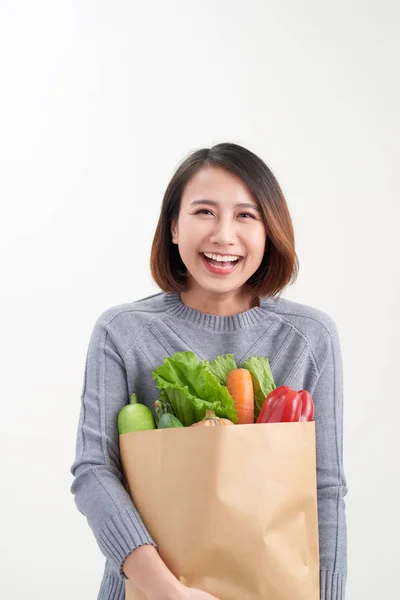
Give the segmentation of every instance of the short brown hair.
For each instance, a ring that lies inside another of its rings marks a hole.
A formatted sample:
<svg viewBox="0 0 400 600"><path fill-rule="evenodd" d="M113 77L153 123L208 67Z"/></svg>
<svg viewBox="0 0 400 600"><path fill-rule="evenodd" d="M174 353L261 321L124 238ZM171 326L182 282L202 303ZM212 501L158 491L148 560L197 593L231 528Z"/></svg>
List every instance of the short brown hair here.
<svg viewBox="0 0 400 600"><path fill-rule="evenodd" d="M209 148L200 149L191 153L178 167L166 189L162 203L161 212L152 243L150 263L152 277L158 286L165 292L179 293L186 290L187 270L180 256L178 246L172 242L171 223L178 219L183 191L189 180L201 169L207 167L219 167L239 177L247 187L262 210L262 215L267 234L267 242L263 259L258 269L244 284L245 290L255 297L279 295L288 283L293 283L297 278L299 267L298 258L295 251L293 226L286 200L274 175L265 163L256 155L242 146L232 143L221 143Z"/></svg>

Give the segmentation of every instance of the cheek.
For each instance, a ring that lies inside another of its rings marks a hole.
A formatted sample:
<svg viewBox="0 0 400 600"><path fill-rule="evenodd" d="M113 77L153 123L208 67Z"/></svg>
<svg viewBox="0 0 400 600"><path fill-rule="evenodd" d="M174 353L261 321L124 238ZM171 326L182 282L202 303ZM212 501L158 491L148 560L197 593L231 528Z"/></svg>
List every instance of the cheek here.
<svg viewBox="0 0 400 600"><path fill-rule="evenodd" d="M207 234L207 228L204 223L199 222L195 223L193 221L189 221L182 224L180 231L181 240L187 245L190 246L194 245Z"/></svg>
<svg viewBox="0 0 400 600"><path fill-rule="evenodd" d="M189 222L181 224L179 232L179 244L180 250L187 260L189 260L195 250L196 250L202 245L201 242L203 234L201 227L193 226L193 224Z"/></svg>
<svg viewBox="0 0 400 600"><path fill-rule="evenodd" d="M257 232L253 232L253 234L250 239L250 242L252 250L255 256L256 255L263 255L265 250L266 240L266 235L264 231L259 231Z"/></svg>

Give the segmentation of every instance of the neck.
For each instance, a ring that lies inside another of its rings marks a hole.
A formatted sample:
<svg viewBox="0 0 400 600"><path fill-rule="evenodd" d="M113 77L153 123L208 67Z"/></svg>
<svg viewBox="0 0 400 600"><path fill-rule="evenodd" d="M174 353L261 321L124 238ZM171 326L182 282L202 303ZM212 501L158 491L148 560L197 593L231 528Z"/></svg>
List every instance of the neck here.
<svg viewBox="0 0 400 600"><path fill-rule="evenodd" d="M229 316L244 312L254 307L259 306L259 299L248 295L244 297L230 294L225 295L221 294L217 296L209 293L199 293L187 291L180 293L179 297L181 302L188 307L202 312L218 316Z"/></svg>

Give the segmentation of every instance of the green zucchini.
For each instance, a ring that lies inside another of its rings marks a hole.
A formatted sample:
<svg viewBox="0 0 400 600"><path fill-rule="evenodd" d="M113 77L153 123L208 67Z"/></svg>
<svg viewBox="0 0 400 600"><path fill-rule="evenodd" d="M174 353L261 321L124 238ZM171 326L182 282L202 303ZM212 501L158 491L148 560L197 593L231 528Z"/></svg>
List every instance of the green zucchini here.
<svg viewBox="0 0 400 600"><path fill-rule="evenodd" d="M158 421L157 427L158 429L163 428L170 428L183 427L182 423L179 420L179 419L170 413L166 413L162 414Z"/></svg>

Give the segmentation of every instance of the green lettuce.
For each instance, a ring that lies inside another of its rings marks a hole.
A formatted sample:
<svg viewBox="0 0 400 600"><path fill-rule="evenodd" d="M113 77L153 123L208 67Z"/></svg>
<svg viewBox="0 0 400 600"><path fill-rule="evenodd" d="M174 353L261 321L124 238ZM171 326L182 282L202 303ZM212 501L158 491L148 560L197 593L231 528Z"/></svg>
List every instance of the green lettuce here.
<svg viewBox="0 0 400 600"><path fill-rule="evenodd" d="M200 362L197 356L192 351L176 352L172 357L166 357L162 365L152 371L152 375L159 390L161 390L160 396L171 403L174 414L180 420L185 427L204 419L207 409L213 410L218 417L230 419L235 425L238 420L233 398L229 393L227 387L222 383L226 369L223 365L221 357L217 357L212 363L205 361ZM228 356L229 364L232 364L233 355Z"/></svg>
<svg viewBox="0 0 400 600"><path fill-rule="evenodd" d="M251 356L242 366L251 372L254 391L254 410L255 418L257 418L267 395L276 388L268 359L261 356Z"/></svg>
<svg viewBox="0 0 400 600"><path fill-rule="evenodd" d="M226 386L226 381L229 371L237 369L237 365L234 358L234 354L228 354L224 355L219 355L210 363L206 361L211 371L217 378L221 384Z"/></svg>

